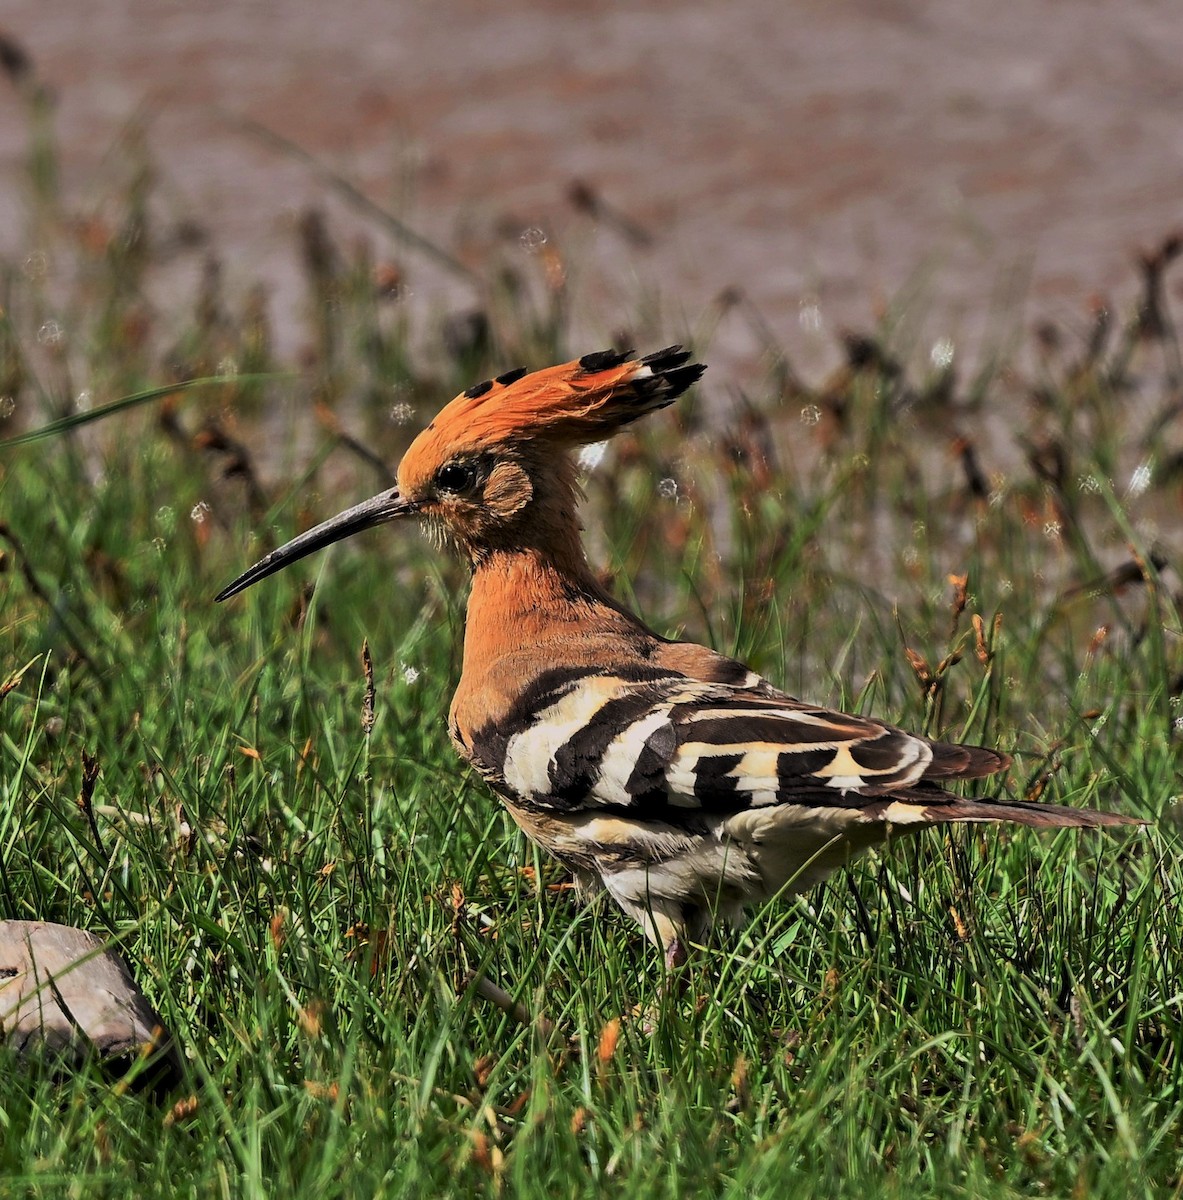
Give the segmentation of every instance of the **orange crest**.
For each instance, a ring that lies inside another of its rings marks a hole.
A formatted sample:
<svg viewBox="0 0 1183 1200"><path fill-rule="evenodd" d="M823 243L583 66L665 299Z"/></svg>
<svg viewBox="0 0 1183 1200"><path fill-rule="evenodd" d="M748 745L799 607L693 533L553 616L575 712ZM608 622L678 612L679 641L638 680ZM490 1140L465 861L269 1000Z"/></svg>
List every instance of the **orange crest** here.
<svg viewBox="0 0 1183 1200"><path fill-rule="evenodd" d="M442 463L459 456L530 443L547 443L561 449L597 442L612 436L621 427L650 412L665 407L701 376L705 366L686 363L690 355L677 345L638 359L630 357L631 352L604 351L529 374L519 369L473 386L450 402L412 443L399 469L400 487L413 492L417 483L427 480Z"/></svg>

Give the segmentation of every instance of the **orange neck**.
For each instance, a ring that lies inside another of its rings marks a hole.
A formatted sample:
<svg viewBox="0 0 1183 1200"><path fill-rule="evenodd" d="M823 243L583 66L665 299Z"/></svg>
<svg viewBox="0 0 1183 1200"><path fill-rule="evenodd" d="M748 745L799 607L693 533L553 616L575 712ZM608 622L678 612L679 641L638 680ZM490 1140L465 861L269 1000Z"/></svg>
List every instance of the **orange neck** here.
<svg viewBox="0 0 1183 1200"><path fill-rule="evenodd" d="M555 653L565 662L588 635L635 635L645 627L621 608L595 580L580 549L561 558L533 547L491 552L475 566L467 612L463 665L464 675L471 679L492 669L499 659L523 656L537 659L541 665L555 661Z"/></svg>

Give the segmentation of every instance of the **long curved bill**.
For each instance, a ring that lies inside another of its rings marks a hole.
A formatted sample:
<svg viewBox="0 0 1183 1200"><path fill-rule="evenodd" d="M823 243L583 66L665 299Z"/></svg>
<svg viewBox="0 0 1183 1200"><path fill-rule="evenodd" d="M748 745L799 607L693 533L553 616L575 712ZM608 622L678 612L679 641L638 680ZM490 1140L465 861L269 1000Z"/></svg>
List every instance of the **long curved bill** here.
<svg viewBox="0 0 1183 1200"><path fill-rule="evenodd" d="M253 584L316 551L356 533L414 513L417 506L399 495L398 488L393 488L346 510L304 533L267 555L217 594L215 601L220 602L241 592Z"/></svg>

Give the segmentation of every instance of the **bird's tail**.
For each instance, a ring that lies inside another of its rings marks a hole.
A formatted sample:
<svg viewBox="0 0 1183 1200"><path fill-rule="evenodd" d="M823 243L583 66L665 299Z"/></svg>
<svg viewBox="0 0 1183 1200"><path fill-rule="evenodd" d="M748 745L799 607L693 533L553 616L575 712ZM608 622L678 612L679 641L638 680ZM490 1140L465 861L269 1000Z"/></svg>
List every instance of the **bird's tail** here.
<svg viewBox="0 0 1183 1200"><path fill-rule="evenodd" d="M1140 818L1113 812L1034 802L1020 801L1006 803L959 798L951 803L930 807L930 820L936 823L953 822L1006 822L1039 828L1098 828L1118 826L1143 826L1148 823Z"/></svg>
<svg viewBox="0 0 1183 1200"><path fill-rule="evenodd" d="M1149 823L1142 819L1113 812L1026 801L1002 802L960 797L934 789L919 787L895 794L879 803L863 806L865 818L903 826L918 826L949 823L1011 823L1037 828L1101 828L1119 826L1144 826Z"/></svg>

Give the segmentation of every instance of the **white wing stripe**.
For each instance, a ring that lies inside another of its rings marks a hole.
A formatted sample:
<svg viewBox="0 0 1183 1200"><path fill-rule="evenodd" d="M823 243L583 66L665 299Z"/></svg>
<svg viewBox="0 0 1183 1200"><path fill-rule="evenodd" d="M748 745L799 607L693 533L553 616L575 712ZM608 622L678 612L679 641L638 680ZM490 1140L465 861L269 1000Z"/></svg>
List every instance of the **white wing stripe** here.
<svg viewBox="0 0 1183 1200"><path fill-rule="evenodd" d="M550 792L550 767L556 753L572 736L594 721L597 714L603 706L623 693L629 687L624 681L614 678L595 677L584 682L549 707L539 712L531 725L510 739L506 750L503 773L506 783L518 794L544 796Z"/></svg>
<svg viewBox="0 0 1183 1200"><path fill-rule="evenodd" d="M613 739L601 760L596 789L609 803L628 804L632 799L627 789L627 783L641 755L650 736L669 721L667 704L632 723Z"/></svg>

